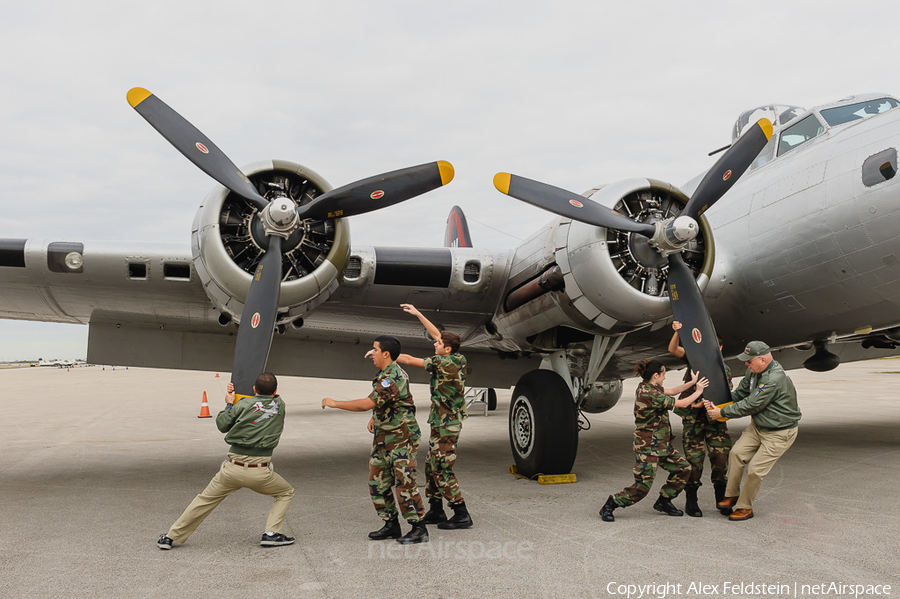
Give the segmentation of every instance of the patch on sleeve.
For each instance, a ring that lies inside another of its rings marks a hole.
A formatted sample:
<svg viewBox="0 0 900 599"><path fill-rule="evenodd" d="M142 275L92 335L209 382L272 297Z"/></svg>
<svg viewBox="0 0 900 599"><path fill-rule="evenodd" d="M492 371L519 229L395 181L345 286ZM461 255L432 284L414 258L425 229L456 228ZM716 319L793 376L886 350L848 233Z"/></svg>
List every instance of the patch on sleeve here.
<svg viewBox="0 0 900 599"><path fill-rule="evenodd" d="M381 383L382 386L389 389L391 382L389 379L383 379Z"/></svg>

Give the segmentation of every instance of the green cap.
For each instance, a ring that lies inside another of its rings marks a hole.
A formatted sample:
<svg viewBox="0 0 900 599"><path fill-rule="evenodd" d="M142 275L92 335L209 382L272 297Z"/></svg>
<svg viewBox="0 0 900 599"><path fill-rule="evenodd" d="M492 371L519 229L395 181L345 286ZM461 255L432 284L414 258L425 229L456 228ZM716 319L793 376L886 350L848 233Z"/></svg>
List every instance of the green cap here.
<svg viewBox="0 0 900 599"><path fill-rule="evenodd" d="M744 362L751 360L752 358L770 353L770 347L765 343L761 341L751 341L745 348L743 353L738 355L737 359Z"/></svg>

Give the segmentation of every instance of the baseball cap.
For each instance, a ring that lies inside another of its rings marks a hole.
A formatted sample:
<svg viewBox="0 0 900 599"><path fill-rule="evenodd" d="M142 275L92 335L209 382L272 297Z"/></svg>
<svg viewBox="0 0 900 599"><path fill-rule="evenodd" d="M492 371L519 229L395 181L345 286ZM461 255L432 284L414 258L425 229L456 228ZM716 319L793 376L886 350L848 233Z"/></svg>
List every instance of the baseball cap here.
<svg viewBox="0 0 900 599"><path fill-rule="evenodd" d="M768 345L761 341L750 341L745 348L743 353L738 355L737 359L744 362L748 361L752 358L770 353L770 349Z"/></svg>

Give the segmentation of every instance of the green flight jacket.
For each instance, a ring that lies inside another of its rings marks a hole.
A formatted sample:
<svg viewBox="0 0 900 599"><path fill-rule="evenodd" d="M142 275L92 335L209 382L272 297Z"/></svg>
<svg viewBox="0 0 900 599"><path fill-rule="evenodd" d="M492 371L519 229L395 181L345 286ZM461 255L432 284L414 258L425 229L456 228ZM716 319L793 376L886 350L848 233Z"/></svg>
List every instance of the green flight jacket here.
<svg viewBox="0 0 900 599"><path fill-rule="evenodd" d="M791 380L778 362L773 360L764 371L758 374L747 371L737 389L732 392L733 404L724 406L721 411L724 417L735 418L751 415L754 423L759 430L768 432L793 428L797 426L801 417L801 413L798 406L796 390Z"/></svg>
<svg viewBox="0 0 900 599"><path fill-rule="evenodd" d="M216 423L219 430L225 434L225 441L231 445L229 452L250 456L271 456L280 439L284 426L285 404L279 396L260 395L253 397L245 397L234 403L232 408L223 410L216 416Z"/></svg>

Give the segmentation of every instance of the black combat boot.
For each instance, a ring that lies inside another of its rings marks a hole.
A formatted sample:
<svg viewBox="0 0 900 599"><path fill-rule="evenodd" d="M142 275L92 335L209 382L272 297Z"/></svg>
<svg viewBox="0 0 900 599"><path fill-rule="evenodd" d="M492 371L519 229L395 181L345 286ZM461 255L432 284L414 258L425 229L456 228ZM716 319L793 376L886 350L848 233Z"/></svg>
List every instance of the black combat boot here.
<svg viewBox="0 0 900 599"><path fill-rule="evenodd" d="M716 503L723 501L725 497L726 483L714 483L714 487L715 499ZM732 513L732 508L729 507L725 508L719 508L720 514L727 516Z"/></svg>
<svg viewBox="0 0 900 599"><path fill-rule="evenodd" d="M473 526L473 522L468 512L464 501L454 504L449 504L454 511L454 515L446 521L438 524L438 528L444 530L448 530L467 528Z"/></svg>
<svg viewBox="0 0 900 599"><path fill-rule="evenodd" d="M381 540L390 538L397 539L401 537L402 532L399 523L398 517L394 516L393 518L384 522L384 526L380 529L369 533L368 538L372 540Z"/></svg>
<svg viewBox="0 0 900 599"><path fill-rule="evenodd" d="M671 516L683 516L684 512L675 507L670 499L662 495L660 495L653 506L654 509Z"/></svg>
<svg viewBox="0 0 900 599"><path fill-rule="evenodd" d="M702 517L703 514L699 507L697 495L698 487L689 487L685 489L686 496L685 513L690 516L695 517Z"/></svg>
<svg viewBox="0 0 900 599"><path fill-rule="evenodd" d="M619 507L615 502L612 495L610 495L607 500L605 504L601 508L599 513L603 521L612 522L615 520L613 513L614 510Z"/></svg>
<svg viewBox="0 0 900 599"><path fill-rule="evenodd" d="M413 544L429 542L429 535L426 526L422 521L411 523L413 529L404 536L396 539L397 542L403 544Z"/></svg>
<svg viewBox="0 0 900 599"><path fill-rule="evenodd" d="M422 523L427 524L438 524L447 521L447 517L443 507L442 497L433 497L429 499L429 509L421 520Z"/></svg>

